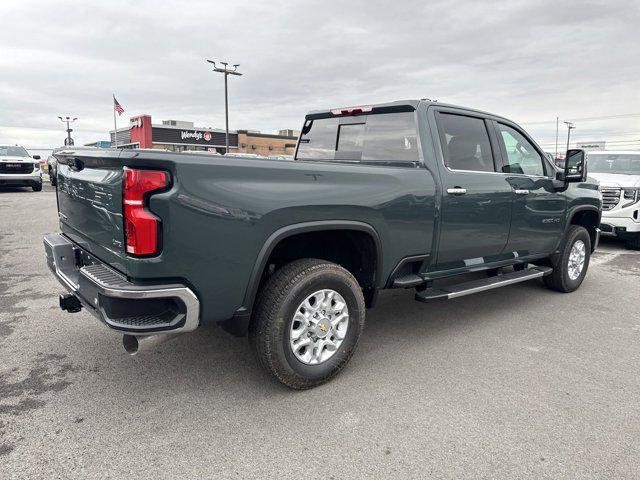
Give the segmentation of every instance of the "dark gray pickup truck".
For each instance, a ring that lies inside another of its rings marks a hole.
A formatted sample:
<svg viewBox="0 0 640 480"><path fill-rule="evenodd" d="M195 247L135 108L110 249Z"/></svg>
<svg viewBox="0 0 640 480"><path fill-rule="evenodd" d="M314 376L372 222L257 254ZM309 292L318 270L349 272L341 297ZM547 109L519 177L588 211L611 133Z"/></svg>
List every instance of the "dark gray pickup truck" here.
<svg viewBox="0 0 640 480"><path fill-rule="evenodd" d="M306 116L294 161L264 160L133 150L71 150L58 152L57 195L61 232L43 238L49 266L69 293L60 296L60 307L74 313L84 307L109 327L123 334L124 346L130 353L161 339L214 323L237 335L248 335L262 365L288 387L303 389L325 382L347 365L363 330L366 309L374 306L379 289L415 287L418 302L448 299L537 278L559 292L577 290L586 275L590 256L598 241L602 200L597 183L588 180L584 151L569 150L564 172L549 162L542 149L517 125L505 118L479 111L421 100L312 112ZM454 276L461 280L442 288L440 279Z"/></svg>

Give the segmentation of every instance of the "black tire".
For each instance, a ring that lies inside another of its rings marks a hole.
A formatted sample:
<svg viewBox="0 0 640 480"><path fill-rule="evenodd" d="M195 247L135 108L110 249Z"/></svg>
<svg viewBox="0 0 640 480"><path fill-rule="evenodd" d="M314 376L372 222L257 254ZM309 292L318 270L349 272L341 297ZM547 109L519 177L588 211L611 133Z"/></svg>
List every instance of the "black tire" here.
<svg viewBox="0 0 640 480"><path fill-rule="evenodd" d="M52 175L51 173L49 174L50 178L50 185L54 187L55 187L57 183L55 175Z"/></svg>
<svg viewBox="0 0 640 480"><path fill-rule="evenodd" d="M43 187L42 184L42 183L31 186L34 192L38 192L41 191Z"/></svg>
<svg viewBox="0 0 640 480"><path fill-rule="evenodd" d="M291 388L300 390L314 387L326 382L339 373L349 361L354 352L364 327L365 315L365 305L362 291L357 281L347 270L336 264L327 261L315 259L302 259L290 263L274 273L259 293L253 318L249 330L249 340L262 366L282 383ZM323 289L332 289L341 295L345 301L349 312L349 323L342 344L332 356L322 363L314 365L305 364L296 357L290 345L289 338L291 325L297 308L306 298L315 292Z"/></svg>
<svg viewBox="0 0 640 480"><path fill-rule="evenodd" d="M558 257L556 262L551 262L554 268L553 273L544 277L544 281L547 287L554 290L565 293L571 292L579 288L584 279L588 269L591 251L591 243L589 233L584 227L577 225L571 225L567 232ZM569 256L574 245L579 240L583 242L585 246L585 256L584 265L580 274L576 279L571 279L569 275Z"/></svg>
<svg viewBox="0 0 640 480"><path fill-rule="evenodd" d="M638 233L632 238L627 240L625 244L625 248L631 250L640 250L640 233Z"/></svg>

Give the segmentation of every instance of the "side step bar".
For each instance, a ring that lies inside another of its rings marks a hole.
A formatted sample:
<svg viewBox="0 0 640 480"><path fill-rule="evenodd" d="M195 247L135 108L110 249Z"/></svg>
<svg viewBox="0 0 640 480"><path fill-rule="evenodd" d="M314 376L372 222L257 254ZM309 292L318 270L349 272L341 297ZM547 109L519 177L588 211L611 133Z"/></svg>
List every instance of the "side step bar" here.
<svg viewBox="0 0 640 480"><path fill-rule="evenodd" d="M421 277L415 274L410 274L395 278L393 282L393 288L408 288L415 287L424 283L426 281Z"/></svg>
<svg viewBox="0 0 640 480"><path fill-rule="evenodd" d="M426 303L434 300L451 299L501 287L534 279L543 277L552 273L553 269L549 267L537 266L519 271L515 271L495 276L444 287L440 289L429 289L416 293L415 300Z"/></svg>

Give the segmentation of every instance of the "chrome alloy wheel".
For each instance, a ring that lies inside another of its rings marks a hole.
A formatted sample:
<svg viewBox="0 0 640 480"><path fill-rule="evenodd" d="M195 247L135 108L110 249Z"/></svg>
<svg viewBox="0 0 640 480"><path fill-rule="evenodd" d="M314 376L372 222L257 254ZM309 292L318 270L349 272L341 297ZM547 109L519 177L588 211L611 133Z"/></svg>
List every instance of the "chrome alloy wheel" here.
<svg viewBox="0 0 640 480"><path fill-rule="evenodd" d="M570 252L568 262L568 275L571 280L576 280L580 275L584 267L586 256L586 248L585 243L581 240L577 240L573 245Z"/></svg>
<svg viewBox="0 0 640 480"><path fill-rule="evenodd" d="M344 298L336 291L329 289L325 289L316 292L307 297L297 308L290 329L290 346L296 358L305 364L314 365L323 363L334 355L344 340L347 331L349 320L349 312Z"/></svg>

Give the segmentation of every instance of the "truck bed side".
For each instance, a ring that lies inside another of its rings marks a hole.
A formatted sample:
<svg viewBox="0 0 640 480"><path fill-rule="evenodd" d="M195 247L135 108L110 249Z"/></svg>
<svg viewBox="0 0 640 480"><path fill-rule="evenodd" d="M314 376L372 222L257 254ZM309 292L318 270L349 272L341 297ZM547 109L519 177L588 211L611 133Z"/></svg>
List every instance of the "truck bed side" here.
<svg viewBox="0 0 640 480"><path fill-rule="evenodd" d="M269 239L282 239L277 233L286 230L294 235L296 225L320 222L328 227L349 229L348 222L369 225L379 239L379 246L384 253L376 275L377 286L382 288L392 270L404 257L430 253L433 236L436 186L430 173L425 168L246 159L143 151L81 151L60 154L58 199L61 231L73 241L132 280L142 283L176 280L189 285L201 300L201 324L230 319L243 304L256 263ZM124 167L163 169L170 173L172 182L169 190L150 196L149 209L162 220L162 251L157 257L134 258L126 254L123 246L121 184ZM74 168L74 162L81 162L81 169Z"/></svg>

